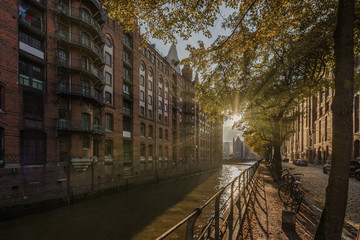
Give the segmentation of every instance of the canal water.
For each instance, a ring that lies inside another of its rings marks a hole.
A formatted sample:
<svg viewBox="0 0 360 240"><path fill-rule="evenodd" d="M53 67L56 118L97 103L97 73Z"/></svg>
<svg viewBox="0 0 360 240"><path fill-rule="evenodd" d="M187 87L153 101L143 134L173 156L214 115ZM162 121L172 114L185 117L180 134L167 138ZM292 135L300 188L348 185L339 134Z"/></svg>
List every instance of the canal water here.
<svg viewBox="0 0 360 240"><path fill-rule="evenodd" d="M196 208L204 204L211 196L237 176L250 165L223 165L219 171L181 178L173 181L162 182L158 184L137 187L126 192L82 202L50 211L32 215L0 223L0 240L30 239L45 240L78 240L83 239L90 240L94 239L109 240L125 240L129 239L140 240L154 239L191 213ZM170 239L184 239L180 229L179 233L172 234Z"/></svg>

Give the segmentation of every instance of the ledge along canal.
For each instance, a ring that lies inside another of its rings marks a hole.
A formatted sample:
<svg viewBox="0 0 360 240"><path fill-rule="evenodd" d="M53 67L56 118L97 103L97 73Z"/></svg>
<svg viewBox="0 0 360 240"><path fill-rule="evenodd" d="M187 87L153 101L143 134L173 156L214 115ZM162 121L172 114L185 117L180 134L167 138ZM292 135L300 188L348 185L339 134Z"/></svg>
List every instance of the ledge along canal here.
<svg viewBox="0 0 360 240"><path fill-rule="evenodd" d="M91 240L95 239L118 240L125 240L129 239L140 240L155 239L174 225L187 216L196 208L201 206L214 194L253 163L249 161L248 165L224 165L217 171L209 172L159 183L159 184L139 186L118 194L106 196L41 213L35 214L4 222L0 222L0 239L31 239L46 240L50 239L59 240L78 240L82 239ZM170 235L168 239L184 239L185 233L185 228L180 228L177 232ZM201 224L205 225L208 219L198 218ZM212 213L204 214L203 218L210 218Z"/></svg>

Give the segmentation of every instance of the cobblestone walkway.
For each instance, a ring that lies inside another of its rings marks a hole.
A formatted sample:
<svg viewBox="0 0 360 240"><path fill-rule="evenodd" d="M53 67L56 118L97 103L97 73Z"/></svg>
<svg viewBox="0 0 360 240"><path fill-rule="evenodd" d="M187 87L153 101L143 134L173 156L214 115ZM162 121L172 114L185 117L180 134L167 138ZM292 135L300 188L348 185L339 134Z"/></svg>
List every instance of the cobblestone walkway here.
<svg viewBox="0 0 360 240"><path fill-rule="evenodd" d="M262 164L259 169L260 173L257 182L257 189L251 197L250 203L243 222L243 229L237 239L239 240L246 239L288 239L292 240L313 239L315 234L320 214L313 208L311 201L303 203L299 212L296 216L296 225L295 230L282 229L282 211L284 207L278 196L278 184L273 179L269 170ZM355 238L343 236L343 239L353 239Z"/></svg>

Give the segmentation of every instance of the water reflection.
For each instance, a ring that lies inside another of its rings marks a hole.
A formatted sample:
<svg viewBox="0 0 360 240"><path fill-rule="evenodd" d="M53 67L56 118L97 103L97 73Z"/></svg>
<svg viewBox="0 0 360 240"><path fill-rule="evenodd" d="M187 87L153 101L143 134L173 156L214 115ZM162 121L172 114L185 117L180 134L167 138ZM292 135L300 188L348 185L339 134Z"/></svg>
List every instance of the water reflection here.
<svg viewBox="0 0 360 240"><path fill-rule="evenodd" d="M180 179L176 181L163 182L157 185L142 186L117 195L108 196L42 213L0 223L0 233L1 239L85 239L89 240L94 239L120 240L129 239L155 239L169 228L188 215L196 208L204 204L211 196L237 176L248 166L234 165L224 165L220 171ZM211 213L211 211L198 219L199 223L205 225ZM181 233L172 236L173 239L183 239Z"/></svg>

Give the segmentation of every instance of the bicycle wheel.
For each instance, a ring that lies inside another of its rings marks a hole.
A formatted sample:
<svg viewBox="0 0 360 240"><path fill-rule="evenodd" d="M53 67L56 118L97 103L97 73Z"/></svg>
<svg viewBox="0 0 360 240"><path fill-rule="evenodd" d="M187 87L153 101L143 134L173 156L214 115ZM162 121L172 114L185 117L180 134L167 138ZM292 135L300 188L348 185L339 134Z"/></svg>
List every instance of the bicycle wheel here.
<svg viewBox="0 0 360 240"><path fill-rule="evenodd" d="M296 185L293 190L293 199L292 203L293 207L295 213L298 213L300 209L305 193L298 187Z"/></svg>
<svg viewBox="0 0 360 240"><path fill-rule="evenodd" d="M278 194L280 199L284 204L285 207L289 206L289 205L291 202L290 196L290 192L289 188L287 184L284 184L280 185L280 186L278 190Z"/></svg>

